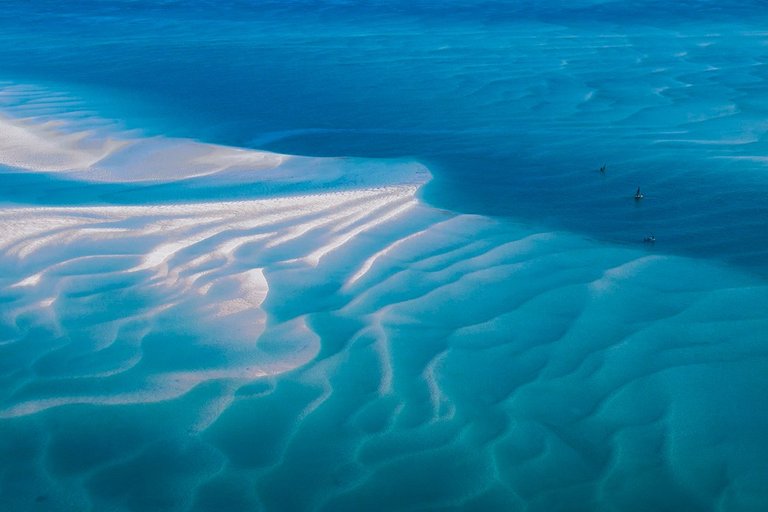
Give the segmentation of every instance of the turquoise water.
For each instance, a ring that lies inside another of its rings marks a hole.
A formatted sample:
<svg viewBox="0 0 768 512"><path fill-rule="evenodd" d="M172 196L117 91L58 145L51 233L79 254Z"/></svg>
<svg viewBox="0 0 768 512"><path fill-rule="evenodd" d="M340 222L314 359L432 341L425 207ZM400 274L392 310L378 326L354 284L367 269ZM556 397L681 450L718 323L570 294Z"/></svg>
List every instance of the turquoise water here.
<svg viewBox="0 0 768 512"><path fill-rule="evenodd" d="M59 160L114 139L135 145L62 172L32 163L60 133L49 132L0 168L0 243L0 510L595 510L765 510L768 376L768 187L764 81L768 72L766 13L759 2L484 2L191 2L6 2L0 15L0 112L18 126L54 126L85 141ZM254 149L304 156L258 173ZM191 155L204 155L215 172L176 176L176 170L201 164ZM202 142L244 149L242 153L215 152Z"/></svg>

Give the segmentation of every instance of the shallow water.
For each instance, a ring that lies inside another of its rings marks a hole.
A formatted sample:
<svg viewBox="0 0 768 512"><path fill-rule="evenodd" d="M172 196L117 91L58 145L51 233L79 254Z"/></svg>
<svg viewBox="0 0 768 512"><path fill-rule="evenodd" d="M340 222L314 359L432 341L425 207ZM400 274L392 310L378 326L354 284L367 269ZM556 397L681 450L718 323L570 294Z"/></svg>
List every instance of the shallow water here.
<svg viewBox="0 0 768 512"><path fill-rule="evenodd" d="M4 510L497 510L568 511L649 510L754 511L766 509L768 364L768 215L765 140L766 15L758 4L558 2L391 3L363 7L339 2L125 2L7 2L0 17L0 143L0 455L0 507ZM257 148L308 157L269 155L244 148Z"/></svg>

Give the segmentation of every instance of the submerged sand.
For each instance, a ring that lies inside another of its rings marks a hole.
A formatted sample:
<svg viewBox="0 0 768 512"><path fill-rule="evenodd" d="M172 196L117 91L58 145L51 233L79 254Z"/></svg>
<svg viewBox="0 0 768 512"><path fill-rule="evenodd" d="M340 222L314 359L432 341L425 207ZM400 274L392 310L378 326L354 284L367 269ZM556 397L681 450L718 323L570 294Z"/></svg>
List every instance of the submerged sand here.
<svg viewBox="0 0 768 512"><path fill-rule="evenodd" d="M768 286L760 279L708 262L666 255L655 248L607 245L572 234L431 208L418 200L418 189L429 177L421 164L300 158L179 140L124 138L5 116L0 119L2 162L21 172L62 173L84 183L165 181L201 176L302 183L302 193L250 200L110 206L7 205L0 208L1 365L0 452L17 454L6 461L0 479L3 500L16 510L43 494L49 510L160 508L170 510L205 509L205 503L231 499L235 510L589 510L598 504L620 510L755 510L766 501L768 361Z"/></svg>

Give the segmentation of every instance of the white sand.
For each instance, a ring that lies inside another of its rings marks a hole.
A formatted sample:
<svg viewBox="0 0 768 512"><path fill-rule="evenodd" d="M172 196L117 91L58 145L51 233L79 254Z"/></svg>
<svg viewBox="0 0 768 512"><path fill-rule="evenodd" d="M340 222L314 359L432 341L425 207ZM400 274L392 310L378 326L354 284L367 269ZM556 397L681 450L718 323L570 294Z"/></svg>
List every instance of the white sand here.
<svg viewBox="0 0 768 512"><path fill-rule="evenodd" d="M461 500L501 487L510 504L538 503L582 488L591 496L610 495L617 508L632 492L610 488L630 473L650 489L660 474L705 502L712 487L732 502L766 495L755 486L766 454L754 436L768 420L760 410L735 411L734 402L758 403L765 390L765 334L768 330L768 287L758 279L704 262L600 244L566 233L544 232L483 217L443 212L420 204L415 195L428 174L417 164L293 158L178 141L153 140L95 144L83 138L13 122L3 143L14 166L38 172L57 170L88 180L176 179L204 173L254 170L277 183L304 182L307 193L258 200L138 206L0 207L0 287L9 292L0 314L6 348L26 344L11 363L18 370L0 396L0 418L16 418L71 404L117 405L167 402L173 408L207 385L190 431L215 430L228 413L248 400L237 393L249 385L292 370L292 382L315 392L296 411L279 401L289 425L278 453L285 453L301 435L332 441L343 431L342 462L361 467L340 500L390 495L375 487L390 475L439 460L462 460L455 479ZM33 328L53 333L31 345L27 337ZM694 463L702 452L713 458L705 467ZM43 157L28 156L39 142ZM160 159L161 177L149 168Z"/></svg>

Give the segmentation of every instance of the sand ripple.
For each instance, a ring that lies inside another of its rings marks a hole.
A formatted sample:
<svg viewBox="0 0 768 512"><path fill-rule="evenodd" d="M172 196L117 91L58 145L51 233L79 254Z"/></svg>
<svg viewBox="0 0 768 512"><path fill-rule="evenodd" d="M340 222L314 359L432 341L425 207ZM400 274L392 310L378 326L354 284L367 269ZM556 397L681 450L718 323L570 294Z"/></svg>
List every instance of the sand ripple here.
<svg viewBox="0 0 768 512"><path fill-rule="evenodd" d="M768 377L768 288L762 280L720 266L633 247L605 245L563 232L549 232L485 217L455 214L422 205L415 196L423 173L383 186L367 183L362 166L358 186L257 200L124 206L0 207L0 452L14 470L0 473L0 496L14 510L28 510L36 500L50 510L211 510L225 502L231 510L566 510L591 510L598 504L617 510L754 510L768 499L765 486ZM220 158L219 150L190 144L176 158Z"/></svg>

